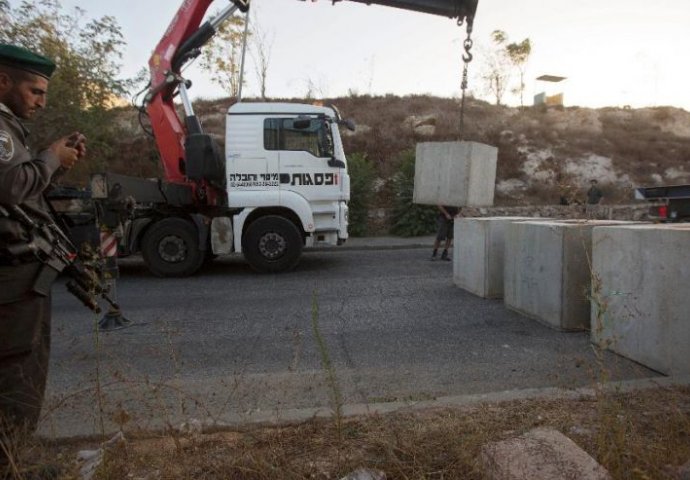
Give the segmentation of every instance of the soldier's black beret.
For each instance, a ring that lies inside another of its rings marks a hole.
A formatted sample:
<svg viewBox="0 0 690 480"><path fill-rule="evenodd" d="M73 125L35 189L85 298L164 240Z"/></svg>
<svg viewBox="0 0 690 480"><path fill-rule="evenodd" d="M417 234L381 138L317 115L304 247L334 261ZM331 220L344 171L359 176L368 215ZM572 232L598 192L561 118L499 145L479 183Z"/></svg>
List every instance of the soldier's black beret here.
<svg viewBox="0 0 690 480"><path fill-rule="evenodd" d="M6 65L33 73L49 79L56 67L55 63L47 57L42 56L22 47L8 44L0 44L0 64Z"/></svg>

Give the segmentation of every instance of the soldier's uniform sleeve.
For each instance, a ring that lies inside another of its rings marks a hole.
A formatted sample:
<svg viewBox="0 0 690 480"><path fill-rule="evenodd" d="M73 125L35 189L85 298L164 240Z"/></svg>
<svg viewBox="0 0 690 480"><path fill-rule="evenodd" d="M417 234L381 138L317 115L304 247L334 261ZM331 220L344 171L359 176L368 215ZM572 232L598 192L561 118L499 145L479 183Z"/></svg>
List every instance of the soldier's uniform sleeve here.
<svg viewBox="0 0 690 480"><path fill-rule="evenodd" d="M51 181L53 175L61 165L57 156L49 150L45 150L35 156L31 155L25 144L18 125L10 119L3 115L0 119L0 203L11 205L23 204L27 201L40 197Z"/></svg>

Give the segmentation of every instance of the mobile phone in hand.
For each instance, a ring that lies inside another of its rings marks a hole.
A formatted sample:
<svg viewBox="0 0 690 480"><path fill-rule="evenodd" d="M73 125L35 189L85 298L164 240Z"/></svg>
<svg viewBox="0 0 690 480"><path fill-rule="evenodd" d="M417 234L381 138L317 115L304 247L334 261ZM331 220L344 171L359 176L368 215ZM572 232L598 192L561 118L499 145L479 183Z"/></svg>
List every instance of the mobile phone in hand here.
<svg viewBox="0 0 690 480"><path fill-rule="evenodd" d="M66 143L66 146L71 148L75 148L77 145L80 139L81 135L80 133L71 134Z"/></svg>

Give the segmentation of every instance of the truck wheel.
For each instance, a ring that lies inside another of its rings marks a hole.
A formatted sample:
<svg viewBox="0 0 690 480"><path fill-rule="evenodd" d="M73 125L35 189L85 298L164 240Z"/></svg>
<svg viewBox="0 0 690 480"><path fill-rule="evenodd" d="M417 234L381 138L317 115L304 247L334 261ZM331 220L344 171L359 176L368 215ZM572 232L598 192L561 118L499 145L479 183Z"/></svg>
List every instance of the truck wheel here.
<svg viewBox="0 0 690 480"><path fill-rule="evenodd" d="M303 243L301 233L293 223L284 217L270 215L258 219L251 223L243 235L242 246L244 255L252 268L263 273L288 271L296 266L301 255Z"/></svg>
<svg viewBox="0 0 690 480"><path fill-rule="evenodd" d="M179 277L193 275L201 266L205 257L204 253L199 249L197 229L192 223L180 218L168 218L157 222L148 229L142 240L142 252L145 263L151 272L160 277Z"/></svg>

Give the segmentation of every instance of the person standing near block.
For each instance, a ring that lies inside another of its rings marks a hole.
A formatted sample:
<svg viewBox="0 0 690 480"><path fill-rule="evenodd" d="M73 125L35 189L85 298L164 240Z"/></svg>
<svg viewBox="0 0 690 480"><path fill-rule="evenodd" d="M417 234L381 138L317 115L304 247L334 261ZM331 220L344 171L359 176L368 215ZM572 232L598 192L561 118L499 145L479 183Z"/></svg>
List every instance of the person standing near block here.
<svg viewBox="0 0 690 480"><path fill-rule="evenodd" d="M591 186L587 192L587 205L598 205L603 197L603 192L598 188L598 182L595 178L590 181Z"/></svg>
<svg viewBox="0 0 690 480"><path fill-rule="evenodd" d="M460 209L457 207L438 205L439 214L437 220L437 232L431 259L433 261L437 260L438 249L440 248L441 242L446 241L440 259L446 261L451 261L448 255L448 251L452 244L454 232L454 218L459 214Z"/></svg>
<svg viewBox="0 0 690 480"><path fill-rule="evenodd" d="M603 193L598 186L598 182L595 178L590 181L590 187L586 194L587 196L586 201L587 203L585 209L588 218L592 219L597 217L598 209L596 206L600 203L603 197Z"/></svg>

